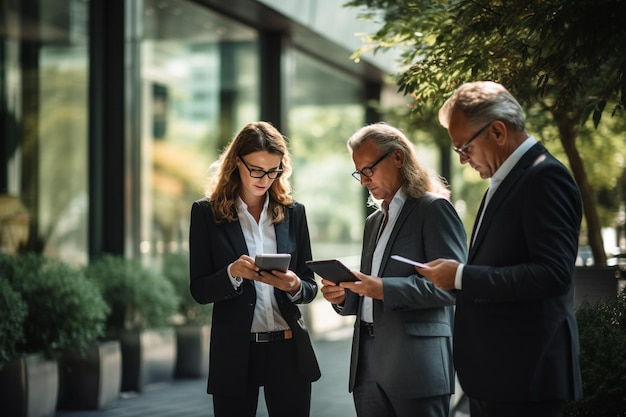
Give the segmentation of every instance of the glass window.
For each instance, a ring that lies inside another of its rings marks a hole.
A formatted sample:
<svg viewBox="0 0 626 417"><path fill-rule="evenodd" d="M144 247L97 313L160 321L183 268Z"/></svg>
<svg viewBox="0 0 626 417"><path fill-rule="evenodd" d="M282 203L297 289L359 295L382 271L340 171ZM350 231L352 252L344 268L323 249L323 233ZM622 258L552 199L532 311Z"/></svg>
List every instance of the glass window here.
<svg viewBox="0 0 626 417"><path fill-rule="evenodd" d="M291 79L288 90L288 122L291 150L294 157L294 170L293 181L296 198L306 206L312 242L313 257L318 259L327 258L343 258L345 263L358 268L365 211L362 187L350 175L354 169L352 160L346 146L347 139L365 122L365 110L362 86L359 81L322 63L298 51L292 53Z"/></svg>
<svg viewBox="0 0 626 417"><path fill-rule="evenodd" d="M364 89L359 81L322 63L299 51L292 51L288 74L288 129L294 168L292 183L296 199L305 205L310 232L313 258L318 259L338 258L350 268L359 269L362 236L365 216L365 199L362 187L351 176L354 166L346 145L347 140L365 121ZM312 332L317 334L349 327L354 317L341 317L328 308L328 303L318 293L318 298L306 306L305 313Z"/></svg>
<svg viewBox="0 0 626 417"><path fill-rule="evenodd" d="M1 0L0 7L2 12L0 22L0 124L0 192L0 252L14 252L23 247L74 263L86 263L88 247L88 153L88 0L40 0L17 1Z"/></svg>
<svg viewBox="0 0 626 417"><path fill-rule="evenodd" d="M143 31L139 47L141 58L141 149L140 250L144 257L159 259L162 254L187 250L190 206L193 201L202 197L210 163L216 159L220 150L244 124L259 117L258 99L259 81L258 45L256 31L187 1L145 0L142 20Z"/></svg>

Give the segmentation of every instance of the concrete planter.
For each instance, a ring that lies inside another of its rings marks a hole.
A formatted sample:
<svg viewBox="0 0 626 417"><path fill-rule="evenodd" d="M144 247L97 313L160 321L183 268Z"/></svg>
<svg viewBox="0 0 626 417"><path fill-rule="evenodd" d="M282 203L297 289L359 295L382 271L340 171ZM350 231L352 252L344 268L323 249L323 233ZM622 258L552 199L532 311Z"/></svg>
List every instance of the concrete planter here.
<svg viewBox="0 0 626 417"><path fill-rule="evenodd" d="M601 266L591 266L587 267L575 267L575 305L581 304L584 300L593 304L599 301L605 301L616 298L618 293L621 274L619 267Z"/></svg>
<svg viewBox="0 0 626 417"><path fill-rule="evenodd" d="M122 366L121 346L119 341L115 340L98 343L91 348L82 356L77 352L65 352L59 361L60 375L60 384L58 404L58 409L102 409L116 404L119 398L121 388Z"/></svg>
<svg viewBox="0 0 626 417"><path fill-rule="evenodd" d="M3 415L15 417L51 417L55 415L59 385L59 375L57 361L47 359L41 354L31 354L15 359L6 364L0 371L0 409Z"/></svg>
<svg viewBox="0 0 626 417"><path fill-rule="evenodd" d="M122 383L121 392L131 391L142 392L146 386L155 383L168 381L173 379L176 362L176 335L173 327L166 327L157 329L149 329L138 331L130 331L122 334L120 338L122 357Z"/></svg>
<svg viewBox="0 0 626 417"><path fill-rule="evenodd" d="M208 373L210 330L210 325L182 325L176 327L177 351L177 356L175 374L175 378L196 378L205 377Z"/></svg>

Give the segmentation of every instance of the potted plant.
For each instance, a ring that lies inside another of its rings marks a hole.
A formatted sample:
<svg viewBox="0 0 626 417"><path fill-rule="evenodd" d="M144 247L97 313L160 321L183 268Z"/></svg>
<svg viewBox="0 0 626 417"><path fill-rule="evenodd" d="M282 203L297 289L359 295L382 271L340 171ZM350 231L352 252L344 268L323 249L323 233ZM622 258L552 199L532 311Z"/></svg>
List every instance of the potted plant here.
<svg viewBox="0 0 626 417"><path fill-rule="evenodd" d="M173 378L176 355L176 346L174 329L169 324L169 320L176 312L177 296L171 283L161 274L151 268L143 267L139 262L116 255L107 254L89 263L86 268L86 275L95 280L101 292L111 309L106 321L106 332L109 337L118 339L121 343L122 359L122 391L133 391L142 392L146 385L167 380Z"/></svg>
<svg viewBox="0 0 626 417"><path fill-rule="evenodd" d="M16 407L10 415L45 416L54 414L58 402L59 386L59 371L58 360L66 350L74 350L83 354L104 332L104 321L108 308L95 285L86 279L79 270L57 260L47 259L40 255L29 253L17 255L0 255L0 268L6 281L13 290L20 295L27 308L23 324L23 337L17 339L14 347L17 354L5 367L2 372L2 377L10 378L17 377L21 379L12 382L4 381L3 386L12 386L15 390L9 398L3 398L3 410ZM2 395L6 395L7 391L3 390Z"/></svg>
<svg viewBox="0 0 626 417"><path fill-rule="evenodd" d="M595 302L585 301L576 308L576 316L579 330L580 360L584 396L580 399L567 404L564 415L569 417L582 416L624 416L626 408L626 293L620 292L616 297Z"/></svg>
<svg viewBox="0 0 626 417"><path fill-rule="evenodd" d="M59 393L57 409L102 409L114 405L118 400L121 392L122 370L122 362L121 345L118 339L106 338L104 324L111 308L107 305L106 313L102 318L102 335L84 351L76 348L65 350L58 361L59 365L60 379ZM97 289L99 297L104 301L96 282L90 279L84 275L85 270L81 269L81 275L86 277L91 285Z"/></svg>
<svg viewBox="0 0 626 417"><path fill-rule="evenodd" d="M196 378L204 376L208 373L209 348L212 305L202 305L196 302L190 294L189 285L189 261L188 254L181 252L167 254L163 260L163 273L172 283L179 297L179 301L177 309L178 315L178 323L176 327L177 351L177 358L175 372L176 378Z"/></svg>
<svg viewBox="0 0 626 417"><path fill-rule="evenodd" d="M3 319L0 322L0 370L11 360L16 356L16 345L23 339L23 325L27 312L27 307L20 294L12 288L6 276L3 273L0 277L0 315Z"/></svg>
<svg viewBox="0 0 626 417"><path fill-rule="evenodd" d="M17 357L16 350L16 344L21 341L23 334L23 324L27 311L27 307L20 294L11 287L6 276L3 273L0 277L0 316L4 318L0 322L0 381L5 381L13 375L21 371L20 364L17 360L13 360ZM11 400L19 397L20 388L19 384L2 383L3 388L0 392L0 404L2 404L2 409L11 415L19 415L21 405Z"/></svg>

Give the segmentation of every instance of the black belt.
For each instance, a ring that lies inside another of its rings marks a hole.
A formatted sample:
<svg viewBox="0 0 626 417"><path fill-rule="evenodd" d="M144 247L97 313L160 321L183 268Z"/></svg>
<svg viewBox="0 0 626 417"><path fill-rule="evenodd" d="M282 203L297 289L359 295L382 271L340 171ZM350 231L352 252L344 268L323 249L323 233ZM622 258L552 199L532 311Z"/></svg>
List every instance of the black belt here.
<svg viewBox="0 0 626 417"><path fill-rule="evenodd" d="M254 342L260 343L281 340L285 340L292 339L293 337L292 331L289 329L286 330L270 332L250 333L250 340Z"/></svg>
<svg viewBox="0 0 626 417"><path fill-rule="evenodd" d="M374 325L375 324L362 321L360 323L361 331L362 335L364 331L367 335L374 337Z"/></svg>

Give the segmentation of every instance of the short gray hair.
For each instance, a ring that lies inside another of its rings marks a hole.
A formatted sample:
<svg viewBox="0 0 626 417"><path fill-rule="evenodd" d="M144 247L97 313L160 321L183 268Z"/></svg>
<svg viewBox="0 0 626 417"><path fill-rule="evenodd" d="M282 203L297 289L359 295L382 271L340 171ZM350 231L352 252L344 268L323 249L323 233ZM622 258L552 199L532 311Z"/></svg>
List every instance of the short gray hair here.
<svg viewBox="0 0 626 417"><path fill-rule="evenodd" d="M477 81L461 85L443 105L439 111L439 121L443 127L448 128L452 112L459 111L463 112L470 123L477 127L496 120L504 122L512 126L519 132L525 131L525 114L520 104L502 84L489 81Z"/></svg>

